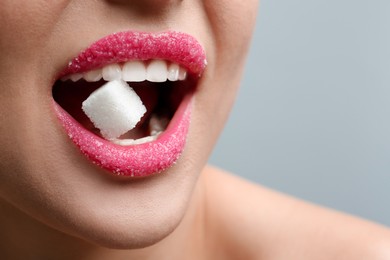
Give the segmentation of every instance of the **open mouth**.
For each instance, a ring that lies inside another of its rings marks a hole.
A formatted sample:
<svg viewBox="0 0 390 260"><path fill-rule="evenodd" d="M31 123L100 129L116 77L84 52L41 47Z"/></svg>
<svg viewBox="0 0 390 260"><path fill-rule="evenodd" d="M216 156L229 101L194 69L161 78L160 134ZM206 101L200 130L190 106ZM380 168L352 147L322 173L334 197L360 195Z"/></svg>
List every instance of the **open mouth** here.
<svg viewBox="0 0 390 260"><path fill-rule="evenodd" d="M94 43L70 62L65 70L60 73L52 89L54 110L57 116L71 140L91 162L116 175L135 177L144 177L164 171L176 163L184 149L190 124L192 102L200 77L206 66L206 58L204 50L195 38L187 34L176 32L149 33L128 31L109 35Z"/></svg>
<svg viewBox="0 0 390 260"><path fill-rule="evenodd" d="M160 134L164 132L184 97L195 90L197 79L192 76L182 67L176 63L162 60L149 60L147 61L131 61L124 63L120 63L110 64L104 67L81 73L70 74L57 80L53 88L53 97L56 102L78 122L86 129L98 136L116 144L124 146L140 144L150 142L156 140ZM84 101L95 91L108 82L118 80L125 81L137 93L146 109L145 113L134 128L114 138L108 138L102 135L101 131L82 109Z"/></svg>

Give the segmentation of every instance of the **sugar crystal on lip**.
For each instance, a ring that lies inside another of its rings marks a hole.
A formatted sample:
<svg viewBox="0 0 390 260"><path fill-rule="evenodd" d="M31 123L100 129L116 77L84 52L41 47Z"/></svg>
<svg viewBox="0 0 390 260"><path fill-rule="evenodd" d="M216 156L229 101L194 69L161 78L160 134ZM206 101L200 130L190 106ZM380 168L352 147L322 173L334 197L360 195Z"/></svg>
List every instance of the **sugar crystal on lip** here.
<svg viewBox="0 0 390 260"><path fill-rule="evenodd" d="M141 100L134 90L124 81L120 80L114 80L107 83L90 94L90 95L82 104L82 109L92 122L100 131L103 137L107 139L114 139L134 128L140 120L146 111L146 109Z"/></svg>

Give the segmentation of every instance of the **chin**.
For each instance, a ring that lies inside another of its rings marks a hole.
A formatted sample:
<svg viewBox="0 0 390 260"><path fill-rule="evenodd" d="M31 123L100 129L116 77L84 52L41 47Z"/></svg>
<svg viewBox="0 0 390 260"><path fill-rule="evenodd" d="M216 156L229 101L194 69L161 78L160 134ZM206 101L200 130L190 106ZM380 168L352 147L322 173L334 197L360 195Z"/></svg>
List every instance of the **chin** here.
<svg viewBox="0 0 390 260"><path fill-rule="evenodd" d="M167 170L147 178L131 179L120 179L113 177L104 170L99 167L88 165L80 170L80 165L75 164L71 165L72 160L68 158L69 162L64 164L69 171L64 172L56 169L58 176L66 176L57 183L49 182L57 188L47 191L51 194L45 194L42 201L36 201L37 198L42 197L42 191L48 189L42 187L38 189L39 193L26 203L18 202L20 206L31 215L47 225L69 236L78 238L89 244L101 247L116 249L135 249L147 247L155 244L167 237L178 227L187 213L197 182L200 170L189 163L184 152L183 159Z"/></svg>
<svg viewBox="0 0 390 260"><path fill-rule="evenodd" d="M77 228L72 227L73 231L69 230L70 234L96 246L114 249L139 249L154 245L168 236L178 227L184 216L185 212L184 205L175 204L168 207L160 206L146 210L141 208L139 213L121 211L102 213L102 209L91 216L91 213L86 213L85 220L78 223ZM133 208L131 211L137 210ZM116 210L114 209L106 209L109 210ZM180 204L186 204L184 202Z"/></svg>

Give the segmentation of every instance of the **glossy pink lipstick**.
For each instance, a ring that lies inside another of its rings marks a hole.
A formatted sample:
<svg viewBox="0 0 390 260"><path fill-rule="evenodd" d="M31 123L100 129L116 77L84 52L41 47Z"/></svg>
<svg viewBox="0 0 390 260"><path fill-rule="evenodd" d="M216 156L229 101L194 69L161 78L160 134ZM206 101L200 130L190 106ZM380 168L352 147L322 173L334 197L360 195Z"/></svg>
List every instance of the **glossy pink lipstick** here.
<svg viewBox="0 0 390 260"><path fill-rule="evenodd" d="M70 115L59 105L54 101L54 109L67 134L85 156L93 163L116 175L139 177L144 177L161 172L172 166L179 158L184 149L190 124L193 91L188 91L177 108L166 130L154 141L142 144L127 146L120 146L104 139L88 130ZM161 59L177 63L185 68L193 78L198 79L205 69L206 63L205 51L196 39L188 34L177 32L150 33L129 31L112 34L97 41L71 61L66 69L60 73L58 78L72 74L86 72L113 63L120 63L132 60L142 60Z"/></svg>

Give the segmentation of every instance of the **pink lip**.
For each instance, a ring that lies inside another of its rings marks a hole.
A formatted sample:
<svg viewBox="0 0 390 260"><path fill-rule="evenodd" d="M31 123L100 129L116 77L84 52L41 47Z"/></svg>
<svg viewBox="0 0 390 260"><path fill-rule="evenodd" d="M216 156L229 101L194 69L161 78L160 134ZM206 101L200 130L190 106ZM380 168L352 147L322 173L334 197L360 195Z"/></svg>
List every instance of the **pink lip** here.
<svg viewBox="0 0 390 260"><path fill-rule="evenodd" d="M179 158L184 149L191 118L191 105L194 93L189 93L180 104L167 129L154 142L131 146L119 146L101 138L87 130L54 101L54 109L60 121L71 139L89 160L116 175L136 177L145 177L165 170L173 165ZM191 75L201 75L206 65L205 52L196 39L189 35L183 33L170 31L156 34L140 32L121 32L110 35L94 43L70 62L68 66L59 76L88 71L112 63L117 63L132 60L165 59L179 64L186 68Z"/></svg>
<svg viewBox="0 0 390 260"><path fill-rule="evenodd" d="M124 62L130 60L163 59L178 63L186 68L190 72L194 74L200 75L206 67L206 59L204 50L197 40L193 37L185 33L169 31L170 32L155 33L135 32L130 31L114 33L94 43L70 62L67 68L59 75L62 76L68 74L84 72L96 68L101 67L107 64Z"/></svg>

